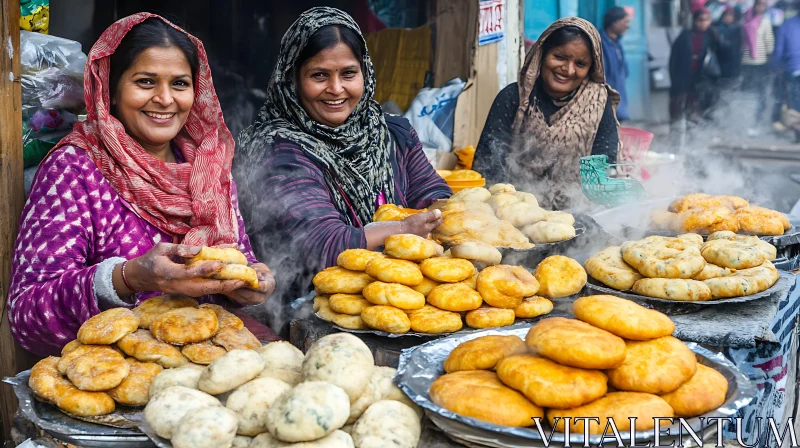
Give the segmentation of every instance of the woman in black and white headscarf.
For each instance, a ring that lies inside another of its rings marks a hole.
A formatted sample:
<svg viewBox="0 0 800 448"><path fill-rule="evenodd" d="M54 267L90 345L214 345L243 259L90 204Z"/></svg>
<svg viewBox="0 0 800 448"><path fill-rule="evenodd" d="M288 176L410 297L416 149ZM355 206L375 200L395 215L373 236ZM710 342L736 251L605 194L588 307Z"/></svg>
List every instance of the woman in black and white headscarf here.
<svg viewBox="0 0 800 448"><path fill-rule="evenodd" d="M438 199L449 197L451 190L427 161L416 133L405 118L384 114L373 97L376 85L374 70L359 28L349 15L335 8L319 7L303 13L282 38L280 56L269 85L267 101L256 122L241 134L235 172L243 190L249 190L241 205L256 252L270 258L290 256L306 273L288 280L308 284L309 273L335 264L339 252L353 248L377 249L390 234L409 233L425 236L442 222L440 211L417 214L402 221L372 224L372 215L381 204L390 203L412 208L425 208Z"/></svg>

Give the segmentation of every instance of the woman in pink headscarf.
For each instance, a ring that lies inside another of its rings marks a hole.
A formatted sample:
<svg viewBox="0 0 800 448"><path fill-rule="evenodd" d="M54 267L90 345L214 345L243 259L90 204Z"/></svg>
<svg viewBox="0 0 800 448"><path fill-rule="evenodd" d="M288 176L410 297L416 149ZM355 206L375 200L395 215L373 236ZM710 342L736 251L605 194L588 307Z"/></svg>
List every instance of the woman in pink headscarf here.
<svg viewBox="0 0 800 448"><path fill-rule="evenodd" d="M767 0L756 0L754 6L744 14L742 27L743 31L742 66L743 86L745 90L756 93L758 97L755 113L756 123L762 122L765 117L767 108L767 88L770 83L769 56L774 51L774 36L771 22L767 13ZM747 130L750 135L758 134L756 128L752 128Z"/></svg>

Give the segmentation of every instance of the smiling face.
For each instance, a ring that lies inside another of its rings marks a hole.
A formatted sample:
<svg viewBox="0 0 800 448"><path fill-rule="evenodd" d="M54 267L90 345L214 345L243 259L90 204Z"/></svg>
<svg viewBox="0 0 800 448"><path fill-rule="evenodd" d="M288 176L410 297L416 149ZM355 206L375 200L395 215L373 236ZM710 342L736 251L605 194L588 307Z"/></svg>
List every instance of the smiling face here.
<svg viewBox="0 0 800 448"><path fill-rule="evenodd" d="M551 49L544 57L541 75L545 92L553 98L563 98L578 88L588 75L592 65L592 58L590 49L582 39L575 39L563 45Z"/></svg>
<svg viewBox="0 0 800 448"><path fill-rule="evenodd" d="M340 42L333 47L321 51L301 65L297 74L297 84L300 103L310 118L319 123L333 127L338 127L344 123L359 103L364 91L364 77L361 68L361 63L346 44Z"/></svg>
<svg viewBox="0 0 800 448"><path fill-rule="evenodd" d="M168 148L171 141L183 127L194 102L194 88L190 64L183 52L175 46L168 47L150 47L139 54L128 69L122 73L112 104L116 107L115 114L125 128L127 133L147 151L155 154L162 153Z"/></svg>

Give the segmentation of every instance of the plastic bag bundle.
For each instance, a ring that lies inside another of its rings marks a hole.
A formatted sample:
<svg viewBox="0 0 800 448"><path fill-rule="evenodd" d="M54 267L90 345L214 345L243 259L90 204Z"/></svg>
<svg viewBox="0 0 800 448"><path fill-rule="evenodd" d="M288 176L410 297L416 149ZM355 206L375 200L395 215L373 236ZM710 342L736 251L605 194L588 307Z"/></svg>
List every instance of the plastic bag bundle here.
<svg viewBox="0 0 800 448"><path fill-rule="evenodd" d="M20 47L22 71L22 89L23 117L30 118L38 109L62 109L77 113L85 108L83 93L83 71L87 56L82 53L80 43L62 38L36 33L21 31Z"/></svg>

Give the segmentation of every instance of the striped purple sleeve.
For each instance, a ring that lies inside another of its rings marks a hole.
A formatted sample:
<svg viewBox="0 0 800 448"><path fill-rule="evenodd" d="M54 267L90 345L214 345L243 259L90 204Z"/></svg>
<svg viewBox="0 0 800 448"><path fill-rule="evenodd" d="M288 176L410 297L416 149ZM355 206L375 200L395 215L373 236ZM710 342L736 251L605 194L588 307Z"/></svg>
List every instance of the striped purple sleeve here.
<svg viewBox="0 0 800 448"><path fill-rule="evenodd" d="M93 217L108 219L113 217L102 214L111 209L101 196L102 190L98 187L101 176L88 158L78 158L75 148L67 147L56 152L42 162L22 214L12 262L8 315L13 337L24 349L41 356L57 354L66 343L75 338L80 325L91 316L101 312L94 297L93 280L97 265L89 266L88 259L95 236L93 232Z"/></svg>
<svg viewBox="0 0 800 448"><path fill-rule="evenodd" d="M423 152L422 144L415 130L411 127L405 155L400 160L405 159L405 167L408 177L408 191L406 195L407 206L416 209L426 208L439 199L449 198L452 194L452 190L435 170Z"/></svg>
<svg viewBox="0 0 800 448"><path fill-rule="evenodd" d="M291 250L299 251L306 260L306 266L313 270L335 265L338 255L346 249L366 247L366 237L364 229L348 225L344 217L333 204L321 171L295 143L285 140L278 140L274 145L272 152L264 160L263 169L269 173L266 180L266 186L278 208L276 211L282 230L290 235L292 243Z"/></svg>

